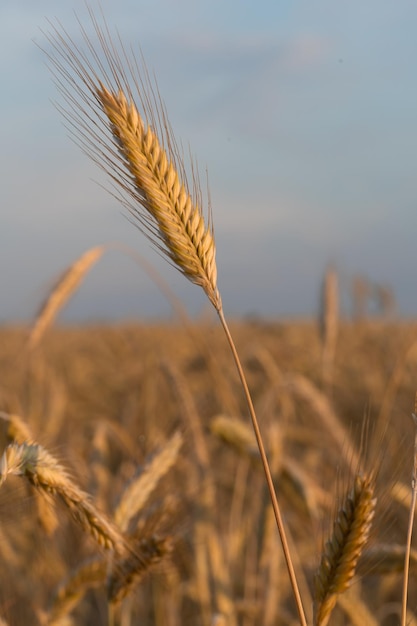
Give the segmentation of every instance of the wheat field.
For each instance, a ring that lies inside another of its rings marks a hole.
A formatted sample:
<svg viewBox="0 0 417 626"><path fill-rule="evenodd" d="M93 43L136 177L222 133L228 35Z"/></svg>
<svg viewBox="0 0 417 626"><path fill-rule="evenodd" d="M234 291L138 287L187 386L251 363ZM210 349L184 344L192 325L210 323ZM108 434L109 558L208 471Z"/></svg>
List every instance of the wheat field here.
<svg viewBox="0 0 417 626"><path fill-rule="evenodd" d="M52 329L36 352L27 353L27 330L3 327L0 332L2 450L12 440L32 438L57 458L72 481L91 498L93 505L115 525L128 489L140 475L152 484L140 487L144 500L127 525L143 538L158 539L166 550L139 580L133 580L124 599L114 603L114 623L154 625L268 624L297 624L297 617L246 406L226 343L218 324L201 323ZM375 471L378 502L369 540L361 555L353 585L338 599L330 624L399 624L404 547L406 536L413 451L411 414L416 376L416 325L373 321L340 324L331 381L324 390L321 365L323 348L317 323L235 322L231 325L244 362L283 509L309 621L315 577L322 550L354 467L353 455L360 454L365 469ZM11 475L0 489L1 575L0 612L7 624L108 624L111 587L105 566L106 550L67 510L64 501L46 507L34 486ZM408 623L417 623L415 572L417 563L413 553L411 561ZM366 445L361 444L364 417L370 422Z"/></svg>

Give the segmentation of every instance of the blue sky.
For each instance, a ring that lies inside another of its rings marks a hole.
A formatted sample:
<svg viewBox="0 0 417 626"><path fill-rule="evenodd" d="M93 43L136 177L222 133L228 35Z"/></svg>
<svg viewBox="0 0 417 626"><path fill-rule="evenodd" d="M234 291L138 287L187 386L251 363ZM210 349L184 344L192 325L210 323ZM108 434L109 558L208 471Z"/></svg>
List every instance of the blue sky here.
<svg viewBox="0 0 417 626"><path fill-rule="evenodd" d="M401 314L417 315L416 233L417 229L417 37L417 4L413 1L261 1L122 0L101 2L108 23L118 29L125 43L141 48L149 68L155 72L176 136L196 156L203 180L208 169L216 235L219 283L227 313L276 316L311 315L317 310L320 283L326 264L334 262L340 273L346 301L351 277L357 274L393 287ZM123 216L123 210L97 183L106 183L101 173L68 138L63 122L51 101L58 99L43 53L34 45L49 46L39 29L48 30L46 19L59 19L70 34L78 35L73 9L91 31L84 1L6 0L0 5L0 70L2 90L0 125L0 156L2 179L0 190L0 320L31 319L59 273L92 245L118 241L136 250L156 268L193 315L206 310L205 297L157 255L146 240ZM110 252L97 264L62 317L73 321L168 316L172 307L142 268L120 252Z"/></svg>

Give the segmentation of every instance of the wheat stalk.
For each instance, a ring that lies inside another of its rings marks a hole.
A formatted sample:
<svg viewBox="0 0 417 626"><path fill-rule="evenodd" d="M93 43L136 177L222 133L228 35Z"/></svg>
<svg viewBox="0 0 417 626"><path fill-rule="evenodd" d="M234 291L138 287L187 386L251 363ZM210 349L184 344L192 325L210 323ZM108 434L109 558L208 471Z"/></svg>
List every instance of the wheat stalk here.
<svg viewBox="0 0 417 626"><path fill-rule="evenodd" d="M62 27L46 36L54 49L49 58L58 87L69 109L61 109L77 141L88 155L107 173L118 189L117 196L128 210L141 230L172 264L192 282L202 287L217 312L235 361L253 425L299 615L301 625L306 626L306 620L280 510L255 410L240 359L224 315L220 294L218 290L214 235L210 216L207 226L203 218L200 186L193 168L193 193L189 191L185 170L163 106L156 96L145 69L141 76L136 59L128 56L122 45L118 49L111 37L107 26L101 28L90 9L90 16L99 41L99 48L95 49L85 30L81 27L86 53L80 49ZM136 89L136 100L131 85Z"/></svg>
<svg viewBox="0 0 417 626"><path fill-rule="evenodd" d="M412 494L409 515L409 519L407 532L406 549L404 564L402 603L401 626L406 626L407 622L407 611L408 589L411 547L415 510L417 498L417 414L417 392L415 398L415 411L412 415L414 426L414 446L413 465L411 487L411 492Z"/></svg>
<svg viewBox="0 0 417 626"><path fill-rule="evenodd" d="M326 271L323 282L321 303L320 320L320 332L322 343L322 375L324 383L327 385L331 384L332 379L336 349L339 321L339 293L338 276L335 268L329 267Z"/></svg>
<svg viewBox="0 0 417 626"><path fill-rule="evenodd" d="M315 576L315 588L314 621L315 626L326 626L337 600L337 596L349 588L350 582L354 575L359 558L368 539L375 511L376 501L374 494L374 477L357 474L352 488L346 496L338 512L334 522L332 535L325 545L318 570Z"/></svg>

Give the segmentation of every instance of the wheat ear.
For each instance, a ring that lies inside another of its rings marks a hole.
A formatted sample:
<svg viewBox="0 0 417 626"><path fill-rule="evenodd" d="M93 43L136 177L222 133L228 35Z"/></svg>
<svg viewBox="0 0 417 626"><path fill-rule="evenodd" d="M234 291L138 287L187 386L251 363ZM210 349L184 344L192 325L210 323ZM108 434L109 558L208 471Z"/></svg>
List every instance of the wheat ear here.
<svg viewBox="0 0 417 626"><path fill-rule="evenodd" d="M118 527L125 533L128 529L129 523L143 508L153 490L155 489L160 480L169 470L175 462L182 444L183 440L181 433L176 432L164 446L145 467L141 473L136 477L132 481L125 489L114 514L114 520Z"/></svg>
<svg viewBox="0 0 417 626"><path fill-rule="evenodd" d="M156 224L156 236L173 264L192 282L202 287L215 307L220 308L219 294L217 288L217 273L215 259L215 245L212 229L206 227L200 207L191 197L184 182L180 179L172 157L160 143L157 136L150 126L146 126L133 100L128 100L121 90L116 93L101 85L96 92L109 121L112 134L117 143L125 165L131 175L133 185L132 192L134 197L147 212L151 219L150 228Z"/></svg>
<svg viewBox="0 0 417 626"><path fill-rule="evenodd" d="M325 545L318 570L315 576L314 626L326 626L337 600L337 596L345 591L349 586L354 575L359 558L368 539L375 511L376 501L374 494L374 476L363 476L358 474L355 478L354 485L345 498L334 522L332 535Z"/></svg>
<svg viewBox="0 0 417 626"><path fill-rule="evenodd" d="M61 35L56 28L48 38L54 47L55 55L49 57L59 88L71 110L65 114L77 140L98 165L103 168L125 195L119 198L128 209L135 222L158 249L192 282L202 287L216 309L222 307L217 286L217 273L214 236L211 218L207 227L203 216L201 193L195 172L193 170L193 191L190 191L182 161L162 104L155 94L145 70L142 77L138 75L136 59L129 59L122 47L121 58L108 34L101 30L92 13L90 13L106 60L106 67L83 30L84 41L97 68L75 45L67 34ZM141 102L142 114L135 101L124 66L130 69L130 81L137 89L136 97Z"/></svg>
<svg viewBox="0 0 417 626"><path fill-rule="evenodd" d="M62 273L42 305L36 317L36 319L29 336L28 345L31 350L38 345L46 331L52 324L59 311L64 305L78 287L86 274L99 259L105 251L105 246L97 246L87 251Z"/></svg>
<svg viewBox="0 0 417 626"><path fill-rule="evenodd" d="M301 625L306 626L306 620L282 518L255 410L242 366L223 312L221 298L217 286L217 274L214 235L210 218L207 227L202 213L201 193L195 170L193 170L193 194L189 191L183 163L163 106L157 97L145 70L140 74L137 59L127 55L122 45L117 47L111 38L107 25L102 28L90 9L90 16L99 41L97 51L81 25L81 30L87 52L80 49L62 27L46 35L54 50L49 57L53 74L68 107L61 110L68 122L77 141L88 155L106 172L119 190L116 196L129 211L135 222L157 248L166 255L172 264L192 282L202 287L217 312L232 352L249 410L263 466ZM135 87L136 99L131 86ZM142 115L137 102L141 103Z"/></svg>
<svg viewBox="0 0 417 626"><path fill-rule="evenodd" d="M77 487L69 477L67 472L50 453L36 443L24 444L11 443L5 450L0 460L0 485L4 483L9 474L25 476L31 484L41 491L58 497L70 511L73 517L83 529L91 534L101 547L123 553L125 549L125 541L115 526L101 513L94 507L87 494Z"/></svg>

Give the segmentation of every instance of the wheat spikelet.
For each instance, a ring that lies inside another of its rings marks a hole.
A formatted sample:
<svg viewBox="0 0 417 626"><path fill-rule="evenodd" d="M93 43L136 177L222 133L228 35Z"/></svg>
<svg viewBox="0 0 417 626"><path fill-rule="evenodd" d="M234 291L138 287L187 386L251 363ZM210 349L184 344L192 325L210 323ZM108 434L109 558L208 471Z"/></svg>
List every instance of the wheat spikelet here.
<svg viewBox="0 0 417 626"><path fill-rule="evenodd" d="M43 304L37 316L29 337L28 345L31 350L39 343L46 330L53 322L59 311L77 288L85 275L99 259L105 251L105 246L97 246L87 251L67 269L63 273L59 278Z"/></svg>
<svg viewBox="0 0 417 626"><path fill-rule="evenodd" d="M374 476L362 476L358 474L355 478L354 485L345 498L334 522L332 535L325 545L322 555L320 565L315 577L315 593L314 622L315 626L326 626L337 600L337 596L345 591L349 586L356 569L357 563L367 541L375 511L376 501L374 494Z"/></svg>
<svg viewBox="0 0 417 626"><path fill-rule="evenodd" d="M79 50L65 31L56 29L47 36L55 52L49 57L58 86L70 110L63 111L78 142L92 159L106 172L119 191L118 199L125 205L139 227L160 251L192 282L202 287L217 310L222 307L217 285L214 237L211 218L207 227L203 215L200 186L193 166L193 193L190 193L184 166L160 99L155 96L155 89L151 84L145 68L140 72L137 60L127 55L122 46L118 50L106 26L101 27L91 12L90 14L99 42L96 49L82 28L82 34L89 53ZM136 90L134 95L131 84Z"/></svg>
<svg viewBox="0 0 417 626"><path fill-rule="evenodd" d="M7 447L0 460L0 485L4 482L9 474L23 475L40 491L57 496L70 511L73 517L85 531L89 532L102 547L123 553L125 546L125 541L115 526L101 513L92 504L87 494L78 488L70 479L67 472L50 453L38 444L19 444L13 443Z"/></svg>
<svg viewBox="0 0 417 626"><path fill-rule="evenodd" d="M154 455L153 459L149 462L139 476L130 483L124 491L114 515L114 520L123 533L128 529L129 523L141 510L147 501L151 493L155 488L161 478L165 475L175 462L183 441L182 435L178 432L175 433L158 454Z"/></svg>

